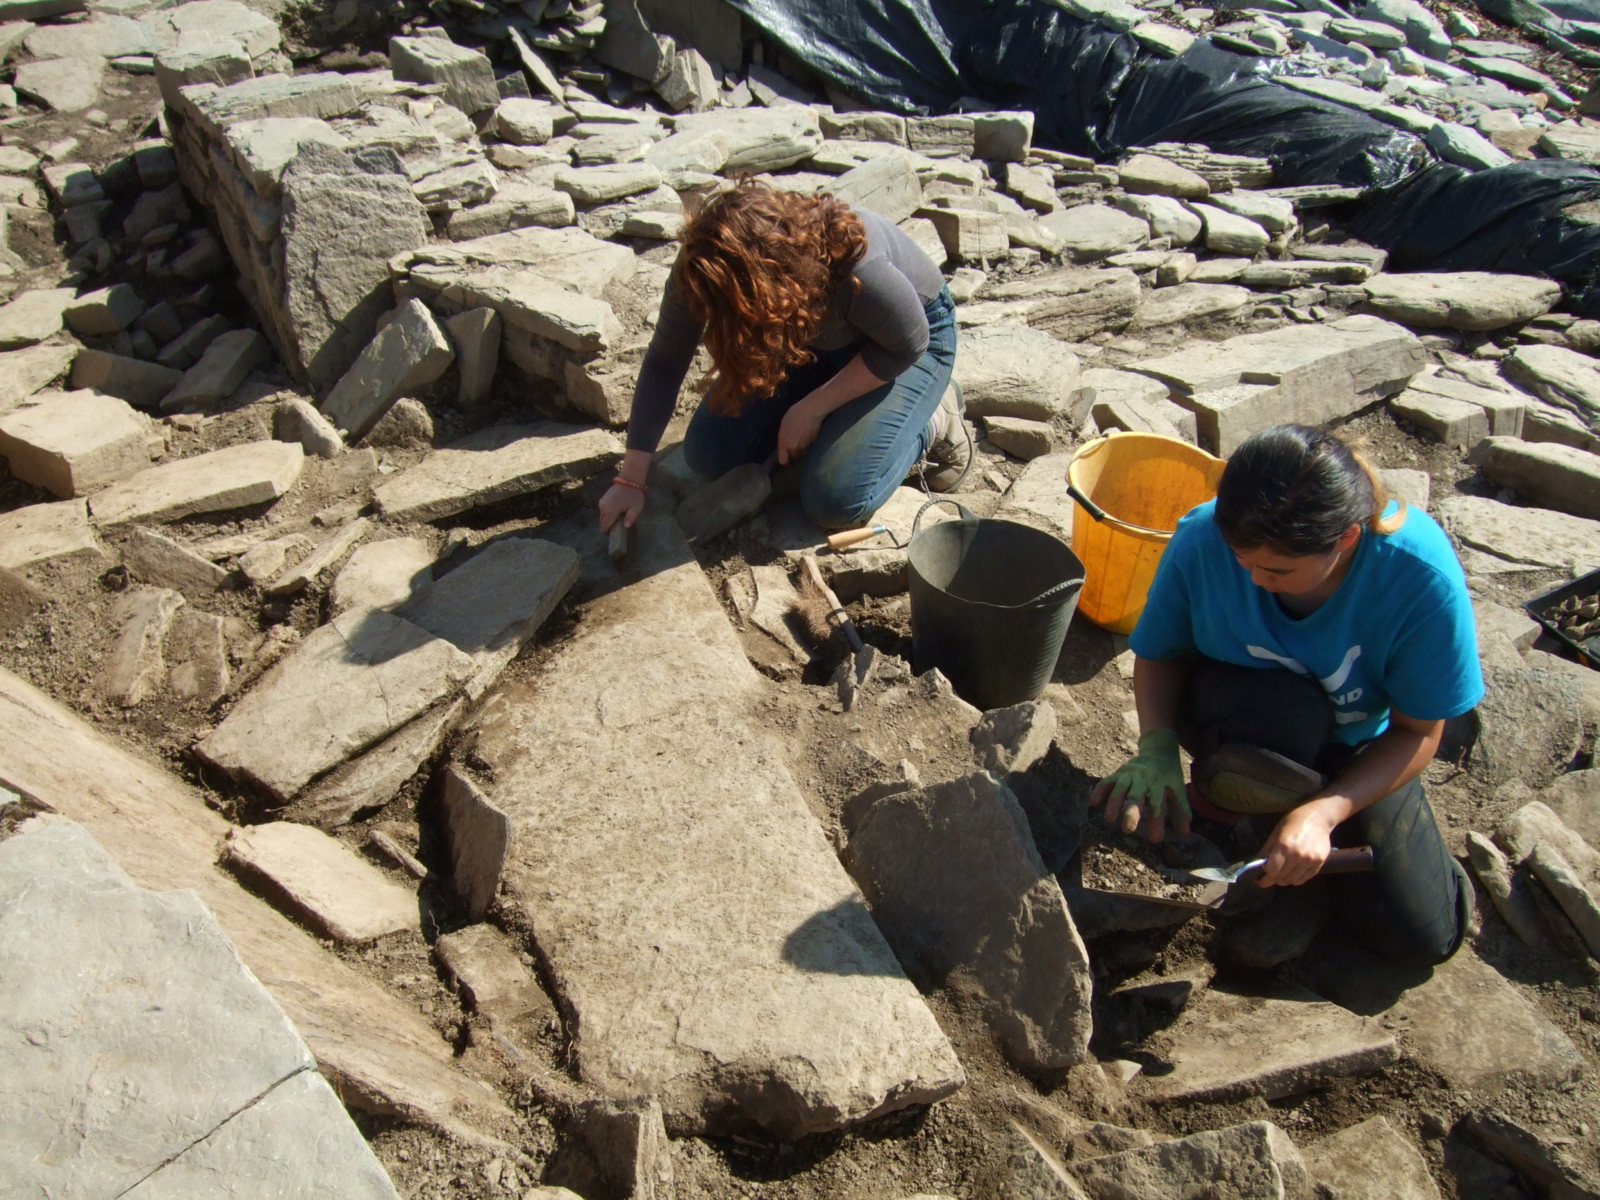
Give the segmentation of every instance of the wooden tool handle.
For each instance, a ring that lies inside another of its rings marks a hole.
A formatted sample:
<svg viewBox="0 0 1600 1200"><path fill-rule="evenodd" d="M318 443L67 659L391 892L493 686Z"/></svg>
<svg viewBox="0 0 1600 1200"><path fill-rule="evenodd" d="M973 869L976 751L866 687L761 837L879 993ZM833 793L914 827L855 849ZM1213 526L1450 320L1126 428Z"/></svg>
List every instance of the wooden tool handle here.
<svg viewBox="0 0 1600 1200"><path fill-rule="evenodd" d="M827 543L830 549L837 551L858 544L875 536L880 532L882 527L865 527L857 529L843 531L828 536Z"/></svg>
<svg viewBox="0 0 1600 1200"><path fill-rule="evenodd" d="M1372 846L1353 847L1333 849L1324 863L1319 873L1324 875L1368 872L1374 869L1374 858Z"/></svg>
<svg viewBox="0 0 1600 1200"><path fill-rule="evenodd" d="M825 598L830 607L829 620L836 623L844 631L848 644L853 652L859 652L864 645L858 632L833 591L824 579L814 557L802 557L800 570L815 586Z"/></svg>

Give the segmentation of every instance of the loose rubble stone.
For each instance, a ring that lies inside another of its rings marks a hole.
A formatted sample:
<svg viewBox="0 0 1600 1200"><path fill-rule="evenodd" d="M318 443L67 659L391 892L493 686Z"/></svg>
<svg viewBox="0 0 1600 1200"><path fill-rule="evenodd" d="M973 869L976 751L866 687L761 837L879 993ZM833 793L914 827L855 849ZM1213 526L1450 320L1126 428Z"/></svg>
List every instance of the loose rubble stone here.
<svg viewBox="0 0 1600 1200"><path fill-rule="evenodd" d="M119 398L143 409L155 409L183 377L183 372L154 363L91 349L82 349L71 363L71 386L75 389L88 389ZM37 347L34 349L56 349L52 347Z"/></svg>
<svg viewBox="0 0 1600 1200"><path fill-rule="evenodd" d="M0 848L0 930L11 967L0 989L11 1020L56 1031L50 1038L16 1039L0 1073L0 1090L9 1112L7 1150L0 1172L19 1186L57 1194L191 1195L199 1174L246 1172L286 1191L326 1186L362 1199L397 1196L370 1149L320 1076L300 1035L241 960L202 900L186 889L159 894L137 888L83 828L64 821L35 819ZM102 1087L95 1121L83 1124L83 1097ZM60 1129L77 1121L80 1131L67 1147L60 1143Z"/></svg>
<svg viewBox="0 0 1600 1200"><path fill-rule="evenodd" d="M980 773L918 791L885 797L855 818L843 859L871 904L874 918L907 968L936 982L955 975L973 982L986 1000L986 1017L1012 1058L1026 1069L1058 1069L1086 1059L1091 1028L1091 976L1085 951L1054 878L1044 869L1015 796L991 775Z"/></svg>
<svg viewBox="0 0 1600 1200"><path fill-rule="evenodd" d="M1449 397L1408 388L1389 401L1390 412L1396 417L1426 431L1446 445L1457 447L1472 447L1489 434L1488 416L1481 407Z"/></svg>
<svg viewBox="0 0 1600 1200"><path fill-rule="evenodd" d="M1450 122L1441 122L1430 129L1425 136L1426 143L1446 161L1475 170L1507 165L1512 161L1511 157L1480 134L1468 127Z"/></svg>
<svg viewBox="0 0 1600 1200"><path fill-rule="evenodd" d="M1593 890L1558 850L1546 844L1538 844L1527 861L1537 879L1553 897L1579 934L1592 957L1600 960L1600 905Z"/></svg>
<svg viewBox="0 0 1600 1200"><path fill-rule="evenodd" d="M1498 436L1520 437L1528 402L1526 394L1478 386L1455 378L1424 373L1413 379L1408 389L1447 397L1474 405L1483 410L1489 421L1489 433Z"/></svg>
<svg viewBox="0 0 1600 1200"><path fill-rule="evenodd" d="M533 1050L546 1026L558 1020L557 1013L513 941L488 924L479 923L439 937L434 947L437 958L473 1010L489 1023L494 1032L520 1046Z"/></svg>
<svg viewBox="0 0 1600 1200"><path fill-rule="evenodd" d="M117 629L116 641L104 667L101 687L112 701L124 708L136 706L165 681L166 669L163 656L163 641L176 613L186 600L179 593L163 588L138 588L123 594L112 611L112 621Z"/></svg>
<svg viewBox="0 0 1600 1200"><path fill-rule="evenodd" d="M1134 154L1118 165L1120 184L1128 193L1157 195L1185 199L1205 199L1210 193L1210 187L1206 180L1195 172L1157 156L1146 154Z"/></svg>
<svg viewBox="0 0 1600 1200"><path fill-rule="evenodd" d="M1383 1116L1377 1116L1318 1140L1303 1152L1305 1164L1313 1177L1342 1200L1443 1200L1425 1161L1412 1141Z"/></svg>
<svg viewBox="0 0 1600 1200"><path fill-rule="evenodd" d="M1080 369L1078 357L1060 341L1042 330L1011 324L1000 324L959 331L955 376L961 384L969 413L975 416L1007 416L1047 422L1068 412L1079 387Z"/></svg>
<svg viewBox="0 0 1600 1200"><path fill-rule="evenodd" d="M1249 288L1220 284L1185 282L1155 291L1142 303L1134 323L1136 327L1142 329L1202 320L1237 312L1255 300Z"/></svg>
<svg viewBox="0 0 1600 1200"><path fill-rule="evenodd" d="M1174 246L1189 245L1199 239L1205 225L1199 216L1178 200L1170 197L1149 195L1122 195L1112 201L1117 207L1146 221L1155 237L1170 237Z"/></svg>
<svg viewBox="0 0 1600 1200"><path fill-rule="evenodd" d="M18 294L0 308L0 349L13 350L43 341L62 329L65 309L75 301L76 293L71 287L54 289L25 291Z"/></svg>
<svg viewBox="0 0 1600 1200"><path fill-rule="evenodd" d="M96 523L105 527L137 520L171 522L193 515L246 507L274 500L292 487L298 478L305 458L299 446L272 441L247 443L147 468L92 496L89 507Z"/></svg>
<svg viewBox="0 0 1600 1200"><path fill-rule="evenodd" d="M11 475L65 498L86 494L141 471L163 451L164 441L160 431L121 400L85 390L42 395L37 403L0 418L0 453L5 454Z"/></svg>
<svg viewBox="0 0 1600 1200"><path fill-rule="evenodd" d="M1406 324L1424 328L1445 327L1476 331L1491 330L1526 321L1547 312L1561 297L1561 286L1550 279L1486 272L1459 272L1455 273L1383 274L1364 284L1371 308L1378 314Z"/></svg>
<svg viewBox="0 0 1600 1200"><path fill-rule="evenodd" d="M581 1076L615 1097L656 1094L674 1128L705 1129L752 1122L788 1138L949 1094L963 1076L948 1044L896 963L785 768L779 748L746 717L759 678L670 515L647 511L639 524L638 581L588 603L584 621L545 666L536 698L520 686L494 697L476 728L473 758L494 774L494 800L518 830L505 875L509 902L526 915L562 1002L578 1015L586 1034L575 1047ZM560 727L526 719L530 704L596 714L597 718ZM702 747L692 760L653 752L670 725L672 742Z"/></svg>
<svg viewBox="0 0 1600 1200"><path fill-rule="evenodd" d="M1011 241L1006 220L1001 214L965 209L951 209L939 207L922 207L916 215L933 223L943 246L944 254L935 256L938 261L983 262L1006 256Z"/></svg>
<svg viewBox="0 0 1600 1200"><path fill-rule="evenodd" d="M1089 1200L1118 1200L1133 1196L1158 1196L1172 1200L1198 1200L1210 1196L1225 1195L1243 1200L1312 1200L1316 1193L1302 1157L1287 1133L1269 1122L1257 1121L1118 1153L1072 1161L1067 1168Z"/></svg>
<svg viewBox="0 0 1600 1200"><path fill-rule="evenodd" d="M1524 345L1516 348L1505 361L1502 368L1506 377L1544 400L1573 414L1592 432L1600 435L1600 368L1592 357L1562 347L1538 345Z"/></svg>
<svg viewBox="0 0 1600 1200"><path fill-rule="evenodd" d="M347 824L362 812L378 809L392 801L405 783L436 756L445 736L454 728L467 703L460 699L439 705L406 724L371 749L324 776L299 795L291 811L308 822L329 830Z"/></svg>
<svg viewBox="0 0 1600 1200"><path fill-rule="evenodd" d="M512 839L512 826L505 813L495 806L473 782L454 767L446 767L440 798L440 805L447 845L451 859L451 879L455 893L469 920L481 920L494 902Z"/></svg>
<svg viewBox="0 0 1600 1200"><path fill-rule="evenodd" d="M166 412L192 410L217 403L234 394L252 370L270 357L270 347L262 335L254 330L237 330L217 336L206 348L199 362L185 372L181 380L161 401L162 410Z"/></svg>
<svg viewBox="0 0 1600 1200"><path fill-rule="evenodd" d="M210 595L224 587L230 578L229 573L182 544L153 531L136 527L130 530L123 548L123 561L136 578L160 587L170 588L187 596Z"/></svg>
<svg viewBox="0 0 1600 1200"><path fill-rule="evenodd" d="M87 506L83 500L69 500L58 503L29 505L0 514L0 568L18 572L36 564L58 559L84 557L99 558L102 553L87 514Z"/></svg>
<svg viewBox="0 0 1600 1200"><path fill-rule="evenodd" d="M1495 559L1520 569L1529 566L1549 567L1581 573L1600 565L1600 522L1535 508L1521 508L1484 497L1450 496L1439 502L1436 514L1449 533L1462 545L1488 559Z"/></svg>
<svg viewBox="0 0 1600 1200"><path fill-rule="evenodd" d="M156 55L152 65L162 96L170 103L179 96L182 88L197 84L211 84L226 86L254 78L252 59L242 44L236 41L218 41L188 48L176 47L163 50Z"/></svg>
<svg viewBox="0 0 1600 1200"><path fill-rule="evenodd" d="M554 135L557 123L567 116L566 109L548 102L522 97L510 97L500 101L496 109L495 122L495 134L503 140L518 145L543 145Z"/></svg>
<svg viewBox="0 0 1600 1200"><path fill-rule="evenodd" d="M328 459L336 458L345 448L344 442L336 428L308 401L299 397L291 397L277 404L273 413L273 435L276 440L300 444L305 454Z"/></svg>
<svg viewBox="0 0 1600 1200"><path fill-rule="evenodd" d="M1012 310L1034 327L1039 328L1064 341L1075 342L1105 330L1115 331L1124 328L1134 316L1143 298L1137 275L1125 269L1069 268L1015 280L988 289L991 297L997 302L1026 301Z"/></svg>
<svg viewBox="0 0 1600 1200"><path fill-rule="evenodd" d="M616 1195L650 1200L674 1196L674 1173L661 1106L654 1099L588 1101L581 1105L566 1126L561 1143L546 1170L546 1182L568 1186L581 1195Z"/></svg>
<svg viewBox="0 0 1600 1200"><path fill-rule="evenodd" d="M829 190L839 199L855 207L865 208L895 222L900 222L919 210L923 200L923 185L913 167L910 155L902 152L882 153L842 174Z"/></svg>
<svg viewBox="0 0 1600 1200"><path fill-rule="evenodd" d="M1210 204L1192 203L1191 207L1204 221L1204 240L1207 249L1215 253L1240 255L1251 257L1265 250L1271 238L1267 231L1254 221L1227 211Z"/></svg>
<svg viewBox="0 0 1600 1200"><path fill-rule="evenodd" d="M278 821L230 831L223 861L246 880L270 886L275 898L320 934L342 943L362 942L418 926L417 898L407 889L398 886L374 866L320 830L290 822Z"/></svg>
<svg viewBox="0 0 1600 1200"><path fill-rule="evenodd" d="M969 735L983 769L999 775L1027 771L1047 753L1056 733L1057 717L1054 707L1047 701L1031 701L986 713L981 722Z"/></svg>
<svg viewBox="0 0 1600 1200"><path fill-rule="evenodd" d="M1467 835L1468 854L1475 874L1509 928L1526 945L1537 947L1545 943L1537 909L1530 895L1519 883L1509 860L1491 841L1475 831L1469 831Z"/></svg>
<svg viewBox="0 0 1600 1200"><path fill-rule="evenodd" d="M621 448L617 439L606 431L543 421L529 426L495 426L471 435L429 455L422 463L393 477L375 489L374 499L379 511L390 518L417 521L437 519L592 474L609 464Z"/></svg>
<svg viewBox="0 0 1600 1200"><path fill-rule="evenodd" d="M1470 752L1474 768L1487 781L1499 784L1518 778L1531 783L1546 783L1555 772L1552 764L1570 761L1582 742L1584 722L1582 692L1577 682L1564 672L1547 668L1520 667L1508 669L1489 665L1484 668L1486 693L1477 710L1478 733ZM1531 722L1537 722L1538 736L1528 736Z"/></svg>
<svg viewBox="0 0 1600 1200"><path fill-rule="evenodd" d="M43 344L0 354L0 416L17 407L60 377L89 351L81 351L73 345ZM74 382L70 385L74 391L94 385Z"/></svg>
<svg viewBox="0 0 1600 1200"><path fill-rule="evenodd" d="M346 524L326 538L293 566L272 579L263 590L270 596L292 595L301 591L348 553L352 547L364 537L371 523L365 518L359 518Z"/></svg>
<svg viewBox="0 0 1600 1200"><path fill-rule="evenodd" d="M1470 459L1492 482L1514 489L1520 498L1541 507L1592 519L1600 519L1600 455L1553 443L1529 443L1517 438L1488 437L1476 445Z"/></svg>
<svg viewBox="0 0 1600 1200"><path fill-rule="evenodd" d="M410 299L401 306L394 317L367 346L323 402L322 412L353 443L370 432L397 398L434 382L456 357L450 341L421 300Z"/></svg>
<svg viewBox="0 0 1600 1200"><path fill-rule="evenodd" d="M1540 794L1540 800L1559 817L1565 825L1592 845L1600 846L1600 767L1586 770L1573 771L1561 776Z"/></svg>
<svg viewBox="0 0 1600 1200"><path fill-rule="evenodd" d="M116 284L111 287L84 294L63 309L64 321L79 335L104 336L116 333L130 326L144 310L144 305L133 288L126 284Z"/></svg>
<svg viewBox="0 0 1600 1200"><path fill-rule="evenodd" d="M1210 206L1249 220L1271 233L1281 233L1295 229L1297 222L1293 205L1288 200L1258 192L1241 190L1214 194L1206 201Z"/></svg>
<svg viewBox="0 0 1600 1200"><path fill-rule="evenodd" d="M1299 988L1269 997L1250 997L1224 992L1212 987L1185 1009L1172 1029L1171 1073L1147 1079L1142 1089L1152 1101L1217 1100L1254 1094L1273 1099L1295 1095L1319 1086L1331 1078L1377 1072L1400 1058L1396 1041L1374 1021L1361 1019Z"/></svg>
<svg viewBox="0 0 1600 1200"><path fill-rule="evenodd" d="M238 778L249 781L280 801L287 801L314 778L370 746L452 693L474 673L474 661L445 641L404 620L378 610L354 610L313 632L288 659L272 670L195 749L204 760Z"/></svg>
<svg viewBox="0 0 1600 1200"><path fill-rule="evenodd" d="M1356 316L1323 325L1289 327L1191 346L1166 357L1136 362L1132 368L1171 383L1175 400L1195 410L1202 442L1216 453L1228 455L1245 437L1263 427L1288 421L1316 424L1350 414L1374 400L1398 392L1426 363L1426 352L1416 337L1401 327L1371 316Z"/></svg>
<svg viewBox="0 0 1600 1200"><path fill-rule="evenodd" d="M206 705L214 704L227 692L231 678L223 617L186 606L178 611L163 643L163 658L168 667L167 686L174 695Z"/></svg>
<svg viewBox="0 0 1600 1200"><path fill-rule="evenodd" d="M192 889L215 916L250 971L271 992L306 1039L327 1077L339 1079L351 1108L389 1113L479 1144L513 1120L510 1110L479 1084L456 1070L453 1049L415 1008L319 946L316 940L247 892L217 865L217 849L230 827L192 787L108 741L58 704L4 670L0 670L0 742L7 746L7 779L13 786L82 825L104 844L118 846L122 864L139 886L159 891ZM230 1012L231 1027L260 1032L257 1023L237 1021L235 1008L217 1006L207 1011ZM285 1159L307 1163L307 1140ZM60 1127L53 1117L48 1124L53 1137Z"/></svg>
<svg viewBox="0 0 1600 1200"><path fill-rule="evenodd" d="M456 315L448 319L445 324L455 350L459 377L457 406L467 412L477 411L487 400L499 363L503 321L498 313L488 308L476 308Z"/></svg>
<svg viewBox="0 0 1600 1200"><path fill-rule="evenodd" d="M1566 1139L1543 1131L1539 1126L1523 1125L1495 1108L1471 1113L1465 1123L1467 1131L1500 1159L1511 1165L1538 1188L1553 1196L1572 1197L1600 1194L1600 1181L1593 1172L1576 1162Z"/></svg>
<svg viewBox="0 0 1600 1200"><path fill-rule="evenodd" d="M469 115L484 109L496 108L501 103L492 65L484 54L438 38L414 37L392 37L389 46L389 55L394 78L441 85L446 103Z"/></svg>
<svg viewBox="0 0 1600 1200"><path fill-rule="evenodd" d="M1151 235L1150 224L1143 217L1099 204L1088 204L1066 209L1040 218L1039 224L1059 239L1063 251L1079 262L1093 261L1141 247Z"/></svg>
<svg viewBox="0 0 1600 1200"><path fill-rule="evenodd" d="M1538 147L1549 156L1593 164L1600 163L1600 139L1596 138L1594 130L1585 128L1554 127L1543 131L1538 138Z"/></svg>
<svg viewBox="0 0 1600 1200"><path fill-rule="evenodd" d="M774 171L793 166L809 156L821 145L822 137L814 110L798 105L773 109L717 110L704 113L679 115L674 126L676 132L694 134L716 133L726 139L729 155L723 169L727 173Z"/></svg>
<svg viewBox="0 0 1600 1200"><path fill-rule="evenodd" d="M1048 423L1024 418L995 415L984 419L985 433L991 445L1025 462L1050 453L1054 447L1053 429Z"/></svg>

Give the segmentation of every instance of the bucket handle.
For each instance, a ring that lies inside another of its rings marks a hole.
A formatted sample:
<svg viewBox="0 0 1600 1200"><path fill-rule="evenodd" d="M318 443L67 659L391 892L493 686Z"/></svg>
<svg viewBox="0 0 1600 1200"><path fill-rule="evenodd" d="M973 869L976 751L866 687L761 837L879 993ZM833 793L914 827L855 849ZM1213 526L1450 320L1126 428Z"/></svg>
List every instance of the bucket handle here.
<svg viewBox="0 0 1600 1200"><path fill-rule="evenodd" d="M1069 475L1067 482L1067 491L1070 497L1087 511L1092 518L1098 522L1104 522L1107 518L1108 514L1085 494L1077 485L1072 482Z"/></svg>
<svg viewBox="0 0 1600 1200"><path fill-rule="evenodd" d="M911 534L912 540L916 537L923 514L932 506L943 503L953 505L959 512L964 523L976 524L978 518L965 506L958 501L947 497L937 497L929 500L920 507L914 519ZM1031 600L1013 607L1020 609L1041 604L1061 592L1082 585L1082 579L1068 579L1051 587ZM1097 511L1092 504L1086 500L1081 501L1093 511ZM1069 485L1070 490L1077 491Z"/></svg>

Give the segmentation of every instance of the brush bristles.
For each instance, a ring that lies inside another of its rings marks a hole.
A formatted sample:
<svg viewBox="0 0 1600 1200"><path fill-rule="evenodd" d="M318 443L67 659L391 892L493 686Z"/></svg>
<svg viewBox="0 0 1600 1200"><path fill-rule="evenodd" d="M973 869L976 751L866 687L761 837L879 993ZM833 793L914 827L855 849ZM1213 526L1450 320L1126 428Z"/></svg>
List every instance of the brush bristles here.
<svg viewBox="0 0 1600 1200"><path fill-rule="evenodd" d="M834 610L830 600L810 575L802 573L793 609L812 639L819 644L824 644L831 638L833 626L831 619Z"/></svg>

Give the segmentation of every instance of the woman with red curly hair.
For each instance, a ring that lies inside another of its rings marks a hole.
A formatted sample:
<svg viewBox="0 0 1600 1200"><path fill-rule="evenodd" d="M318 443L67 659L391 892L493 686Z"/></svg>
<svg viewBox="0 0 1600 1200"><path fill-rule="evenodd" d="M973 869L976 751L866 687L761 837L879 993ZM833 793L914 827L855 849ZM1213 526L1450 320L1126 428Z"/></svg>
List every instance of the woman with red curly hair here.
<svg viewBox="0 0 1600 1200"><path fill-rule="evenodd" d="M878 509L920 459L930 464L923 475L932 490L951 490L962 481L971 462L971 440L951 378L956 342L953 305L938 267L892 222L868 211L857 212L831 196L782 192L757 182L743 181L715 197L687 223L635 391L622 470L599 506L602 532L619 520L631 527L644 507L648 468L702 338L713 363L685 438L685 461L708 478L775 455L777 464L802 463L801 501L810 518L828 529L858 525Z"/></svg>

